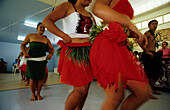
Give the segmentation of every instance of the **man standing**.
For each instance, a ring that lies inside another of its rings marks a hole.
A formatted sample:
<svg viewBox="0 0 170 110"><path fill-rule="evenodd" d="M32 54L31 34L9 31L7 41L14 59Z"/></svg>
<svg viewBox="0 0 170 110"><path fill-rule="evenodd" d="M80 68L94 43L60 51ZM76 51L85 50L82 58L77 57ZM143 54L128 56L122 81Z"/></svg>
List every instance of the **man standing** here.
<svg viewBox="0 0 170 110"><path fill-rule="evenodd" d="M142 55L142 59L144 64L144 68L147 75L149 79L150 85L152 89L152 93L157 94L161 95L160 94L160 92L154 90L154 85L155 83L162 74L162 61L161 57L162 58L161 54L157 53L156 52L156 43L155 39L156 37L154 33L157 28L158 22L157 20L153 20L148 23L149 30L144 34L147 38L148 45L144 49L144 51ZM151 95L151 99L153 99L157 100L157 98Z"/></svg>

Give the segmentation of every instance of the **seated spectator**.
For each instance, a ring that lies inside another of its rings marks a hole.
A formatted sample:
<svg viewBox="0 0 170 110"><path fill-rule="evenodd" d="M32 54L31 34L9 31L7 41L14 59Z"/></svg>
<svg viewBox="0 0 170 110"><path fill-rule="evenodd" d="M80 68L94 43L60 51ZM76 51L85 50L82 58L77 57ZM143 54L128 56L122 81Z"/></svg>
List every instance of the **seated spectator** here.
<svg viewBox="0 0 170 110"><path fill-rule="evenodd" d="M7 70L7 62L4 61L3 58L1 58L0 63L0 73L6 72Z"/></svg>
<svg viewBox="0 0 170 110"><path fill-rule="evenodd" d="M19 64L18 59L15 59L15 62L13 62L13 70L11 70L15 73L19 73L19 67L18 62Z"/></svg>
<svg viewBox="0 0 170 110"><path fill-rule="evenodd" d="M159 51L163 51L163 58L170 58L170 49L166 47L168 46L168 44L165 40L163 43L162 41L162 49L157 50Z"/></svg>
<svg viewBox="0 0 170 110"><path fill-rule="evenodd" d="M18 66L18 59L15 59L15 62L13 62L13 67L16 63Z"/></svg>

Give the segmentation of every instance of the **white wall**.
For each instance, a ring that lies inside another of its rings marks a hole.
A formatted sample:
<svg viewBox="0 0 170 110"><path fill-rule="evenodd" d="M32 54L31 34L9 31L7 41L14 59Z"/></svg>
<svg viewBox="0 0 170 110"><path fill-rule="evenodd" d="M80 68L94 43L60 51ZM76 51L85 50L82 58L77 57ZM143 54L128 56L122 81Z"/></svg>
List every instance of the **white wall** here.
<svg viewBox="0 0 170 110"><path fill-rule="evenodd" d="M12 67L13 63L18 56L21 51L20 46L21 44L12 43L4 42L0 42L0 58L3 58L5 62L6 61L8 63L7 66L7 71L12 71ZM47 66L49 71L54 71L54 68L56 68L58 64L58 57L56 55L56 51L59 46L55 46L55 48L54 46L55 52L52 58L50 59L52 60L48 60ZM47 54L48 56L48 53Z"/></svg>
<svg viewBox="0 0 170 110"><path fill-rule="evenodd" d="M13 63L18 56L21 51L20 46L20 44L11 43L5 42L0 42L0 57L4 59L4 62L5 60L8 64L7 65L7 71L12 71L12 67Z"/></svg>

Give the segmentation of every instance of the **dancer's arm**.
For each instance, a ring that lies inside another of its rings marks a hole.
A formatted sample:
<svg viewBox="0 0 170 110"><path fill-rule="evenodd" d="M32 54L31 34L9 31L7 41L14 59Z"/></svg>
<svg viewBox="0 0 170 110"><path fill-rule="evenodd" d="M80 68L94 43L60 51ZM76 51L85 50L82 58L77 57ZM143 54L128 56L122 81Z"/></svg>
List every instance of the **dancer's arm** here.
<svg viewBox="0 0 170 110"><path fill-rule="evenodd" d="M139 39L139 41L142 41L144 36L139 32L135 25L131 22L129 17L125 15L119 13L111 8L110 6L111 2L113 6L116 5L116 2L114 2L111 0L97 0L93 10L94 14L100 18L107 22L118 22L122 25L126 26L127 27L132 31L138 35Z"/></svg>
<svg viewBox="0 0 170 110"><path fill-rule="evenodd" d="M26 48L25 48L28 43L30 42L30 38L31 34L28 34L22 43L20 47L25 57L25 58L29 58L30 57L26 50Z"/></svg>
<svg viewBox="0 0 170 110"><path fill-rule="evenodd" d="M54 10L48 15L44 18L43 23L48 30L49 31L59 37L62 38L64 43L68 43L72 41L71 40L70 36L69 36L58 28L55 24L56 21L66 16L67 12L68 11L70 7L70 3L69 2L65 2L67 3L64 3L56 7L55 10Z"/></svg>

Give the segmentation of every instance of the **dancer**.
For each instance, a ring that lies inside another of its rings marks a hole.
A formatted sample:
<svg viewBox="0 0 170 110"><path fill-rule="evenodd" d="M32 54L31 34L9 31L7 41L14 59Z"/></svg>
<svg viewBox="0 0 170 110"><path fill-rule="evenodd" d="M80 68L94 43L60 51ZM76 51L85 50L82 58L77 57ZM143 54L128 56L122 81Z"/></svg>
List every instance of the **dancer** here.
<svg viewBox="0 0 170 110"><path fill-rule="evenodd" d="M25 57L26 59L27 57L27 77L30 78L30 84L32 95L31 101L35 101L36 99L35 91L37 90L37 98L38 100L42 100L43 98L40 94L44 79L46 67L46 60L50 60L54 52L53 46L52 45L49 39L43 36L44 31L45 33L45 28L43 24L40 21L37 26L37 33L32 33L27 35L25 39L22 43L21 45L21 49ZM46 46L52 50L46 58ZM25 47L28 43L30 44L30 48L28 53L26 52Z"/></svg>
<svg viewBox="0 0 170 110"><path fill-rule="evenodd" d="M26 86L30 85L29 84L29 78L26 77L27 61L25 57L24 58L23 52L20 52L18 57L18 61L19 60L21 56L21 59L19 65L19 70L21 70L21 74L22 80L28 81L27 82ZM27 48L26 46L25 48L28 53L29 47Z"/></svg>
<svg viewBox="0 0 170 110"><path fill-rule="evenodd" d="M58 44L61 48L60 57L58 67L58 71L61 75L60 80L62 83L70 85L74 87L73 91L69 94L65 103L65 110L82 110L84 104L87 96L90 83L93 79L90 66L89 63L89 53L91 46L90 42L89 41L89 34L88 36L89 31L93 24L93 18L91 14L85 10L85 7L89 6L91 2L91 0L67 0L70 2L66 2L58 6L47 16L44 18L43 22L49 31L63 39L63 41L59 41ZM59 29L54 23L60 19L61 19L63 20L64 32Z"/></svg>
<svg viewBox="0 0 170 110"><path fill-rule="evenodd" d="M105 21L109 23L108 26L109 29L106 29L98 34L95 39L91 48L90 53L90 63L92 68L92 72L96 78L98 82L104 89L105 95L106 93L106 98L102 106L101 110L116 110L122 101L124 97L124 86L132 92L124 101L121 106L120 110L135 110L147 100L149 95L149 86L147 77L142 67L139 62L136 58L126 47L123 43L127 40L127 36L124 31L122 27L123 26L127 27L131 32L131 33L139 38L139 42L143 41L145 37L138 30L130 20L133 18L133 10L128 0L97 0L93 10L94 14ZM146 45L143 46L146 47Z"/></svg>
<svg viewBox="0 0 170 110"><path fill-rule="evenodd" d="M162 74L163 76L162 61L162 52L161 55L159 51L157 54L156 49L156 44L155 37L156 37L154 33L157 28L158 22L157 20L151 20L148 24L149 29L146 33L145 31L145 36L146 36L148 41L148 45L142 50L144 50L142 54L142 59L144 66L144 68L149 79L149 82L152 89L152 92L155 94L159 94L157 95L161 94L161 93L155 90L154 87L155 84L158 79ZM151 94L151 99L158 99L152 95Z"/></svg>

